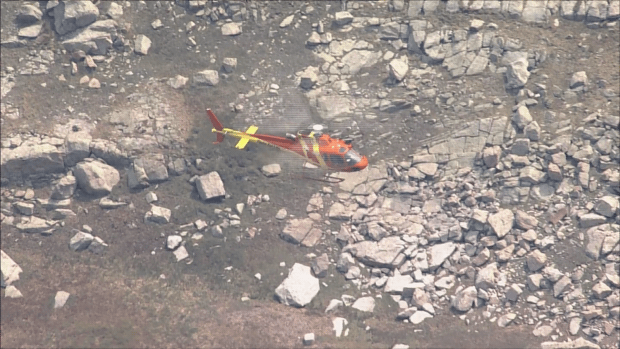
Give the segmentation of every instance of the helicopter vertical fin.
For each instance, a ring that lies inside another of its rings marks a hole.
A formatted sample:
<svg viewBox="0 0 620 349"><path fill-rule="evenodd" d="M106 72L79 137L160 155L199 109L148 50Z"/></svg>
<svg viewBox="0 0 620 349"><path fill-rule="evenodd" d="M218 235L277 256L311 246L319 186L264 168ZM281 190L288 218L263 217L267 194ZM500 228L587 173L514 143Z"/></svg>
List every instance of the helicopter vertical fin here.
<svg viewBox="0 0 620 349"><path fill-rule="evenodd" d="M221 131L223 130L223 126L212 111L211 109L207 109L207 115L208 115L213 126L212 132L218 132L217 135L217 140L212 143L217 144L221 143L224 139L224 134L217 131Z"/></svg>
<svg viewBox="0 0 620 349"><path fill-rule="evenodd" d="M244 149L250 140L250 137L245 136L243 137L242 137L235 147L238 149ZM247 129L245 133L249 135L255 134L258 129L258 127L254 125L252 125Z"/></svg>

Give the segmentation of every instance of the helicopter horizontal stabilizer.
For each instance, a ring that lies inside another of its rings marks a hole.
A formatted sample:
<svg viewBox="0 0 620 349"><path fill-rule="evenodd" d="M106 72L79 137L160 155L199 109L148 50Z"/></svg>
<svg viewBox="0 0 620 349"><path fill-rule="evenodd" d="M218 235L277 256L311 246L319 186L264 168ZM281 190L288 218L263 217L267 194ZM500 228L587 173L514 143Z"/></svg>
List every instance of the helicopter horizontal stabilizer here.
<svg viewBox="0 0 620 349"><path fill-rule="evenodd" d="M240 140L235 147L238 149L244 149L250 140L250 137L244 136L240 139ZM246 130L245 134L255 134L258 129L258 127L254 125L252 125Z"/></svg>

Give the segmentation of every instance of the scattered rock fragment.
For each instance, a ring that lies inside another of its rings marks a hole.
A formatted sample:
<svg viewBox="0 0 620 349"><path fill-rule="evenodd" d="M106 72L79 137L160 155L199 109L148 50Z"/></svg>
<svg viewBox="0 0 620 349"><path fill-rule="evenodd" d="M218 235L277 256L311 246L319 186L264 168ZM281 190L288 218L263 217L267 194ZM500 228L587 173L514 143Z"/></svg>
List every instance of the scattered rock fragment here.
<svg viewBox="0 0 620 349"><path fill-rule="evenodd" d="M9 285L18 280L19 280L20 276L19 275L22 271L19 265L12 260L4 251L0 250L0 265L2 276L2 280L4 284Z"/></svg>
<svg viewBox="0 0 620 349"><path fill-rule="evenodd" d="M171 210L164 207L157 206L155 205L151 205L151 210L145 213L145 221L152 222L158 224L165 224L169 223L171 216Z"/></svg>
<svg viewBox="0 0 620 349"><path fill-rule="evenodd" d="M69 244L69 248L72 250L77 252L80 251L87 249L93 240L95 238L91 234L80 231L78 231L70 240Z"/></svg>
<svg viewBox="0 0 620 349"><path fill-rule="evenodd" d="M222 35L225 36L234 36L238 35L242 33L242 28L241 24L232 22L231 23L227 23L223 25L222 24L221 31Z"/></svg>
<svg viewBox="0 0 620 349"><path fill-rule="evenodd" d="M88 161L77 164L74 171L74 175L77 181L77 185L88 194L95 195L106 195L110 193L115 185L120 181L120 176L118 171L113 167L98 161Z"/></svg>
<svg viewBox="0 0 620 349"><path fill-rule="evenodd" d="M58 291L55 296L54 301L54 309L62 308L66 303L70 295L68 292L64 291Z"/></svg>
<svg viewBox="0 0 620 349"><path fill-rule="evenodd" d="M267 177L274 177L281 173L281 168L279 164L275 163L273 164L264 165L261 169L261 172Z"/></svg>
<svg viewBox="0 0 620 349"><path fill-rule="evenodd" d="M143 55L147 55L152 43L152 41L146 36L142 34L136 36L136 38L134 44L134 52L137 54Z"/></svg>
<svg viewBox="0 0 620 349"><path fill-rule="evenodd" d="M569 88L573 89L578 87L587 85L588 80L587 75L585 71L581 71L574 73L571 78Z"/></svg>
<svg viewBox="0 0 620 349"><path fill-rule="evenodd" d="M290 268L288 277L278 286L275 292L281 303L297 307L303 307L312 301L312 300L320 290L319 280L311 274L311 268L307 266L297 263L296 263Z"/></svg>
<svg viewBox="0 0 620 349"><path fill-rule="evenodd" d="M366 297L362 297L356 300L351 307L354 309L364 312L373 312L375 307L375 300L372 296L368 296Z"/></svg>
<svg viewBox="0 0 620 349"><path fill-rule="evenodd" d="M216 86L219 82L219 73L215 70L211 70L207 69L196 73L193 77L193 81L196 86Z"/></svg>
<svg viewBox="0 0 620 349"><path fill-rule="evenodd" d="M219 174L215 171L201 176L196 179L195 184L198 192L202 200L209 200L225 196L225 192L224 185Z"/></svg>
<svg viewBox="0 0 620 349"><path fill-rule="evenodd" d="M222 67L226 73L231 73L236 69L237 65L237 58L227 57L223 59L223 62Z"/></svg>
<svg viewBox="0 0 620 349"><path fill-rule="evenodd" d="M10 285L6 287L5 292L5 297L8 298L23 298L22 292L18 290L15 286L11 285Z"/></svg>

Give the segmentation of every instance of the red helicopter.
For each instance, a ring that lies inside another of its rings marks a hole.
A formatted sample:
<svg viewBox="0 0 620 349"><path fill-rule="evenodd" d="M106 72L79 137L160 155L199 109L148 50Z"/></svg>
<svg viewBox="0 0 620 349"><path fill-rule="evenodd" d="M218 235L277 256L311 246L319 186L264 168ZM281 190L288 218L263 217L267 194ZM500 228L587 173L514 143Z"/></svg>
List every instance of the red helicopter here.
<svg viewBox="0 0 620 349"><path fill-rule="evenodd" d="M259 127L252 125L244 132L223 127L211 109L207 109L207 113L213 126L212 132L217 133L217 139L214 144L223 142L225 134L240 139L236 145L236 149L244 149L248 142L262 143L296 154L308 162L325 170L330 171L353 172L362 170L368 166L368 159L352 149L351 142L333 138L326 134L321 134L321 128L317 128L308 134L299 133L285 137L261 134L255 134ZM324 180L309 178L311 179L333 183L341 182L343 178L328 177Z"/></svg>

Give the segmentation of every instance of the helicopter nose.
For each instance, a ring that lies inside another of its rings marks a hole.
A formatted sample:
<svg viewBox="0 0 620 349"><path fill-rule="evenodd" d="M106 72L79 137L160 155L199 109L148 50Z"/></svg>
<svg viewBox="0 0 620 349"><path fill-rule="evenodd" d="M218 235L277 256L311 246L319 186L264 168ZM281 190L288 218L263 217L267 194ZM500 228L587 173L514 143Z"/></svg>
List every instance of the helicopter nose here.
<svg viewBox="0 0 620 349"><path fill-rule="evenodd" d="M360 171L364 169L368 166L368 160L364 155L361 160L356 164L355 165L353 169L355 170L353 171Z"/></svg>

